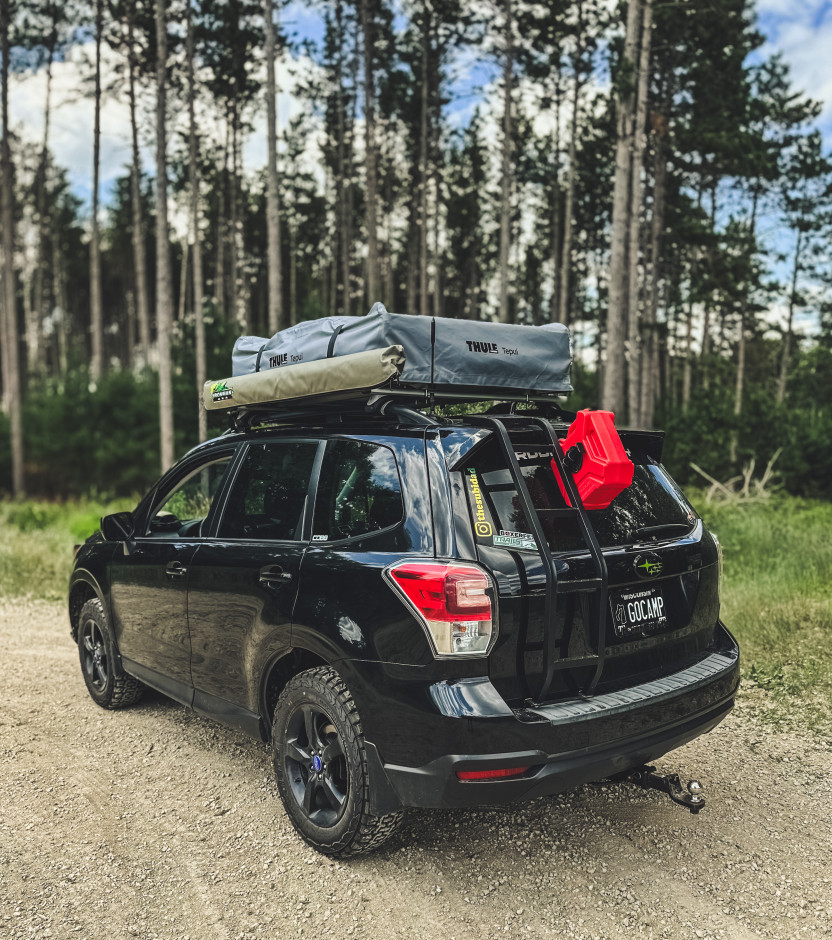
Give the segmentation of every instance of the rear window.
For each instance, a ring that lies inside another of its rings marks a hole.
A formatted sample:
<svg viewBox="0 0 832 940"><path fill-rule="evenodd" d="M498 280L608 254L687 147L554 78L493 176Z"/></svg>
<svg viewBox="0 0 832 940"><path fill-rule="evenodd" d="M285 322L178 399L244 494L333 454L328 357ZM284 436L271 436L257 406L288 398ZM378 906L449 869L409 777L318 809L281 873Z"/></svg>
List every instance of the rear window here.
<svg viewBox="0 0 832 940"><path fill-rule="evenodd" d="M632 446L626 450L635 467L633 482L603 510L591 510L588 514L601 547L616 547L637 541L639 530L657 526L676 525L691 529L696 521L695 512L662 466L651 457ZM526 518L512 477L496 441L488 441L463 468L467 481L466 489L478 539L503 547L536 550L532 528ZM557 512L567 508L551 467L552 447L515 443L515 453L540 522L552 552L567 552L585 549L576 514Z"/></svg>

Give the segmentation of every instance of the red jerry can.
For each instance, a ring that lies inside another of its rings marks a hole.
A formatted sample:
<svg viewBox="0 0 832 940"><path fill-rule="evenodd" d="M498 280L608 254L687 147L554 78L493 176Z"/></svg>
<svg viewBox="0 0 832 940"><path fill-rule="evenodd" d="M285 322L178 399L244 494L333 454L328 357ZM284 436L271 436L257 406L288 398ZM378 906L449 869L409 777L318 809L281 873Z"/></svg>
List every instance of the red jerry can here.
<svg viewBox="0 0 832 940"><path fill-rule="evenodd" d="M581 499L586 509L591 510L607 508L615 497L633 482L634 465L627 456L614 425L614 413L607 411L584 409L578 413L561 445L564 451L564 468L572 473ZM572 505L558 471L556 461L552 459L552 469L567 506Z"/></svg>

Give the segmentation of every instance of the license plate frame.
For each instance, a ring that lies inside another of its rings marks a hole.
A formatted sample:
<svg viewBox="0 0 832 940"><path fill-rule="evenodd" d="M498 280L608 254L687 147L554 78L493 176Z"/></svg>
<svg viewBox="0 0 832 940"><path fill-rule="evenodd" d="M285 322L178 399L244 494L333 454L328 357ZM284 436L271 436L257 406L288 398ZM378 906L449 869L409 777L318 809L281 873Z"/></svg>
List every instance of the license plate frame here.
<svg viewBox="0 0 832 940"><path fill-rule="evenodd" d="M671 626L666 601L661 584L648 585L637 585L609 592L609 606L611 620L616 637L623 639L652 635L666 630Z"/></svg>

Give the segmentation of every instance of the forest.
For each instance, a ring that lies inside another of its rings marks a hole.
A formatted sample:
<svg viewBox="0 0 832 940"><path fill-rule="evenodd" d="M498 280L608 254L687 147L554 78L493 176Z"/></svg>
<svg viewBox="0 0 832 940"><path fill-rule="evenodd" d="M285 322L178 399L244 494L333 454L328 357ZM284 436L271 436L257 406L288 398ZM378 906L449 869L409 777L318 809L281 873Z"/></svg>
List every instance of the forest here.
<svg viewBox="0 0 832 940"><path fill-rule="evenodd" d="M773 482L799 495L829 497L832 486L832 159L817 125L822 106L794 87L786 62L767 51L752 2L502 0L0 0L2 139L0 143L1 323L0 490L18 497L128 496L139 492L196 442L224 429L198 406L202 382L229 374L231 344L240 333L266 335L307 318L366 313L376 300L395 312L533 324L554 321L570 326L574 347L572 407L608 407L620 424L666 429L665 461L680 482L702 482L692 462L720 481L773 463ZM77 62L89 118L76 132L92 139L87 199L74 184L50 133L61 105L60 65ZM115 100L130 111L123 171L111 186L101 185L102 116ZM40 139L10 117L16 92L32 73L44 75Z"/></svg>

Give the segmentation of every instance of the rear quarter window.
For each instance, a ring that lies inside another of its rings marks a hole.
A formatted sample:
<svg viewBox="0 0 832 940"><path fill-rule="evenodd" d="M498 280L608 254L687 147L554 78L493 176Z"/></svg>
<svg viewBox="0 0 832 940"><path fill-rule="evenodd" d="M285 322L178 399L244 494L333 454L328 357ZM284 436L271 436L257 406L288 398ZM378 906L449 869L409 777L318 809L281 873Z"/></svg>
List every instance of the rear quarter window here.
<svg viewBox="0 0 832 940"><path fill-rule="evenodd" d="M399 473L393 452L388 447L355 440L330 440L325 451L316 501L313 528L313 542L330 542L366 535L395 525L403 520L404 511Z"/></svg>

